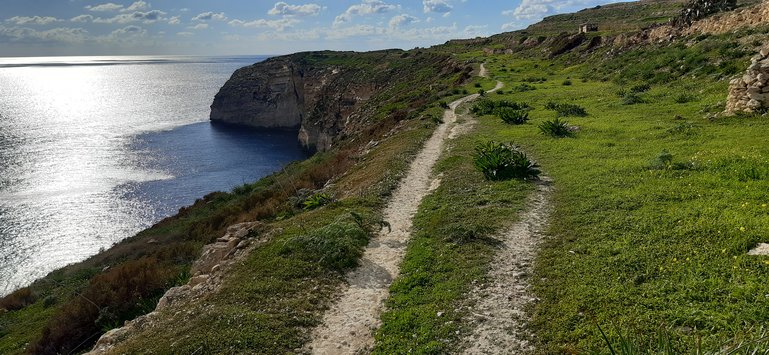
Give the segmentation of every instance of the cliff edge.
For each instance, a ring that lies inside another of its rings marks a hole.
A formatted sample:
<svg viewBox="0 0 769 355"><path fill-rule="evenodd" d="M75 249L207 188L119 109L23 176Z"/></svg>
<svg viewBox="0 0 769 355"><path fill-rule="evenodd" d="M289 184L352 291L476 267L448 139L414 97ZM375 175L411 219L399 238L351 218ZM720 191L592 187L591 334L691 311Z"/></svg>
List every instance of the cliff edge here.
<svg viewBox="0 0 769 355"><path fill-rule="evenodd" d="M448 56L416 51L387 50L367 53L345 52L308 52L272 58L237 70L216 95L211 106L210 121L252 126L262 128L285 128L298 130L298 141L309 150L327 151L338 140L356 133L377 114L372 108L398 98L400 93L392 90L399 88L403 91L413 91L411 87L392 85L414 80L413 71L415 67L425 65L442 71L455 72L464 70L465 66L455 63ZM428 99L426 91L424 99L411 97L418 103L423 103ZM405 107L405 114L419 106ZM371 101L378 105L368 105Z"/></svg>

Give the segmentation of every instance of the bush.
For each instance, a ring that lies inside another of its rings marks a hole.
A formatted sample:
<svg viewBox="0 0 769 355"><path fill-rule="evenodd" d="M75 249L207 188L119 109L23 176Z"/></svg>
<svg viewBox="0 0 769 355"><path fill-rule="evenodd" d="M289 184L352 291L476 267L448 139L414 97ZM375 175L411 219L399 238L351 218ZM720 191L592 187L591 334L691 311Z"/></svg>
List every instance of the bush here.
<svg viewBox="0 0 769 355"><path fill-rule="evenodd" d="M331 196L325 193L316 193L306 199L303 203L305 210L310 210L329 204L332 200Z"/></svg>
<svg viewBox="0 0 769 355"><path fill-rule="evenodd" d="M60 308L55 316L50 320L38 342L29 349L31 353L76 353L88 348L98 340L98 336L110 329L121 325L125 320L129 320L153 310L156 302L171 281L175 273L167 266L160 264L153 258L145 258L126 262L92 278L87 287L77 296Z"/></svg>
<svg viewBox="0 0 769 355"><path fill-rule="evenodd" d="M556 138L569 137L573 136L573 133L569 126L568 122L556 118L551 121L546 121L538 126L542 134L549 135Z"/></svg>
<svg viewBox="0 0 769 355"><path fill-rule="evenodd" d="M643 93L648 91L652 88L651 87L649 84L646 83L642 84L636 85L630 88L630 92L633 93Z"/></svg>
<svg viewBox="0 0 769 355"><path fill-rule="evenodd" d="M362 220L352 213L348 215L342 215L329 224L300 235L288 239L280 251L281 255L297 257L308 262L317 263L328 269L341 272L347 269L357 266L359 258L368 242L369 234Z"/></svg>
<svg viewBox="0 0 769 355"><path fill-rule="evenodd" d="M497 110L501 108L509 108L515 110L528 110L532 107L526 103L519 103L506 100L494 101L487 99L478 101L471 109L471 112L476 115L487 115L496 113Z"/></svg>
<svg viewBox="0 0 769 355"><path fill-rule="evenodd" d="M697 99L697 97L693 95L686 93L681 93L683 94L679 94L674 97L674 101L677 103L682 104L694 101L698 100Z"/></svg>
<svg viewBox="0 0 769 355"><path fill-rule="evenodd" d="M543 83L547 81L547 78L543 77L526 77L528 78L524 78L523 81L529 83Z"/></svg>
<svg viewBox="0 0 769 355"><path fill-rule="evenodd" d="M445 109L450 109L449 104L444 101L440 101L438 104L440 108Z"/></svg>
<svg viewBox="0 0 769 355"><path fill-rule="evenodd" d="M477 93L481 96L485 96L486 95L486 91L483 89L479 89Z"/></svg>
<svg viewBox="0 0 769 355"><path fill-rule="evenodd" d="M559 117L572 116L583 117L587 116L586 110L582 107L578 105L572 104L557 103L550 101L545 106L546 109L556 111Z"/></svg>
<svg viewBox="0 0 769 355"><path fill-rule="evenodd" d="M37 300L30 288L26 287L18 290L0 299L0 309L4 309L10 311L18 310L26 307L32 304Z"/></svg>
<svg viewBox="0 0 769 355"><path fill-rule="evenodd" d="M622 103L624 105L632 105L637 104L646 103L646 100L641 97L640 95L633 93L629 93L624 96Z"/></svg>
<svg viewBox="0 0 769 355"><path fill-rule="evenodd" d="M500 107L496 109L496 115L503 121L508 124L513 124L518 125L526 123L529 119L527 111L523 110L518 110L508 107Z"/></svg>
<svg viewBox="0 0 769 355"><path fill-rule="evenodd" d="M536 90L535 86L524 83L521 84L516 86L515 86L510 89L511 92L523 92Z"/></svg>
<svg viewBox="0 0 769 355"><path fill-rule="evenodd" d="M481 83L476 83L475 82L474 87L479 88L481 88L482 84L481 86Z"/></svg>
<svg viewBox="0 0 769 355"><path fill-rule="evenodd" d="M570 86L572 85L572 81L570 80L566 80L562 82L562 85L565 86Z"/></svg>
<svg viewBox="0 0 769 355"><path fill-rule="evenodd" d="M507 180L512 178L525 179L537 179L540 173L537 164L528 159L525 153L518 151L512 144L506 144L494 141L479 144L475 149L474 164L477 169L483 173L484 177L488 180Z"/></svg>

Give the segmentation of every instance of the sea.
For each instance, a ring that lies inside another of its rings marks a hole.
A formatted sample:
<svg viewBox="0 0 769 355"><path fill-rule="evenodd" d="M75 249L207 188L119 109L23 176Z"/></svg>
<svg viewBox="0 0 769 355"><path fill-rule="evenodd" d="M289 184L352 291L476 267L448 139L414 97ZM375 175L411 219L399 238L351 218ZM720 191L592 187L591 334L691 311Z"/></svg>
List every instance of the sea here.
<svg viewBox="0 0 769 355"><path fill-rule="evenodd" d="M261 130L211 124L208 120L211 102L218 90L236 69L264 60L266 56L199 57L78 57L0 58L0 297L62 266L81 261L146 228L210 192L226 191L279 170L288 163L305 158L306 154L297 143L296 132Z"/></svg>

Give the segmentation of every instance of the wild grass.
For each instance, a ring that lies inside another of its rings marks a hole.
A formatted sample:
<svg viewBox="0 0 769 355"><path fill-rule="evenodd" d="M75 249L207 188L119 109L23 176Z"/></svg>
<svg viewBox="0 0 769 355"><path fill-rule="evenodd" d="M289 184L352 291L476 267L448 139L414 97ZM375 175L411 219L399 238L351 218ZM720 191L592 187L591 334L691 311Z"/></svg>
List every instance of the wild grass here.
<svg viewBox="0 0 769 355"><path fill-rule="evenodd" d="M759 329L768 317L769 259L745 255L748 250L769 235L769 176L769 151L761 136L769 122L756 116L730 117L712 120L703 117L718 102L723 102L727 92L726 84L709 76L692 79L689 75L678 80L659 81L644 94L650 97L697 88L697 100L682 103L655 99L655 105L622 105L613 98L613 83L591 81L570 86L554 85L538 88L536 94L516 93L515 99L536 105L573 100L592 114L580 120L581 133L577 139L542 139L535 126L550 119L545 112L532 111L530 117L534 125L500 129L500 134L534 155L556 184L554 219L536 264L534 291L540 302L531 310L540 353L608 353L609 349L596 325L600 324L613 344L618 344L618 334L652 339L661 326L680 352L699 347L704 354L764 339ZM644 64L645 58L627 59L623 65L631 72ZM565 69L553 78L575 76L574 69ZM525 71L501 77L514 82L516 75L537 75ZM642 340L640 353L654 353L659 348L648 348ZM585 66L580 70L591 71L593 67ZM535 69L521 61L523 68ZM508 68L517 61L506 61Z"/></svg>

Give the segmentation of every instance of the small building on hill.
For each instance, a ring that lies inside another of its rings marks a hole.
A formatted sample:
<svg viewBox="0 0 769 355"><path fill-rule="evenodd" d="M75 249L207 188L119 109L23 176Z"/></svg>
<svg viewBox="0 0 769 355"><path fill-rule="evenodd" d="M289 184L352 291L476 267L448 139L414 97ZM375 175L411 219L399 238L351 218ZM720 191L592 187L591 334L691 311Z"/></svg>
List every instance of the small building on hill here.
<svg viewBox="0 0 769 355"><path fill-rule="evenodd" d="M584 23L579 26L579 33L583 33L594 32L598 31L598 25L593 23Z"/></svg>

